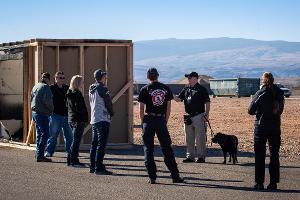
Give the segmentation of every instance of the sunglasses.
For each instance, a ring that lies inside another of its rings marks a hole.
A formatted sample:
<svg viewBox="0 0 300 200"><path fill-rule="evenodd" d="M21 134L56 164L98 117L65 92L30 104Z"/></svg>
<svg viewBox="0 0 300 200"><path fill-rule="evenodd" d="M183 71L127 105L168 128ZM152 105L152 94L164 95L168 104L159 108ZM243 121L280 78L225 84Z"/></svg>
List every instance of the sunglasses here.
<svg viewBox="0 0 300 200"><path fill-rule="evenodd" d="M64 80L66 78L64 77L58 77L58 79Z"/></svg>

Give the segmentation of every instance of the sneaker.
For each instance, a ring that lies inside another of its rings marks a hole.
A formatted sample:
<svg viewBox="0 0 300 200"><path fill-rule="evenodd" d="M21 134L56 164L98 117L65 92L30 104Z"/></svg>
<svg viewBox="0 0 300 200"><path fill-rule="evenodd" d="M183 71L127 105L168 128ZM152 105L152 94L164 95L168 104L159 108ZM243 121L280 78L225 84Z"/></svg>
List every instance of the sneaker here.
<svg viewBox="0 0 300 200"><path fill-rule="evenodd" d="M156 184L156 180L155 179L151 179L151 177L148 181L148 183L152 184Z"/></svg>
<svg viewBox="0 0 300 200"><path fill-rule="evenodd" d="M195 162L195 160L191 158L187 158L183 160L183 163L190 163Z"/></svg>
<svg viewBox="0 0 300 200"><path fill-rule="evenodd" d="M113 173L109 171L105 170L101 170L103 171L96 171L95 174L98 175L112 175Z"/></svg>
<svg viewBox="0 0 300 200"><path fill-rule="evenodd" d="M264 185L262 184L258 184L258 183L254 185L254 189L257 190L264 190Z"/></svg>
<svg viewBox="0 0 300 200"><path fill-rule="evenodd" d="M39 159L35 160L38 162L52 162L52 160L48 158L44 157Z"/></svg>
<svg viewBox="0 0 300 200"><path fill-rule="evenodd" d="M196 161L196 163L205 163L205 159L203 158L198 158Z"/></svg>
<svg viewBox="0 0 300 200"><path fill-rule="evenodd" d="M270 183L267 187L268 190L279 190L277 188L277 184L275 183Z"/></svg>
<svg viewBox="0 0 300 200"><path fill-rule="evenodd" d="M185 183L184 179L180 177L177 178L171 180L173 181L171 182L176 183Z"/></svg>

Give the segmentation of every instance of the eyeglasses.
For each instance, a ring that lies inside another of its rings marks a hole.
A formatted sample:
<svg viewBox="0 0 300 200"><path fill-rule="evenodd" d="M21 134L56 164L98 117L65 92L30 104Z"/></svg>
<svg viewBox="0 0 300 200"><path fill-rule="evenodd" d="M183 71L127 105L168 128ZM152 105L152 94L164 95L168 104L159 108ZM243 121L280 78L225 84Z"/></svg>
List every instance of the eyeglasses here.
<svg viewBox="0 0 300 200"><path fill-rule="evenodd" d="M64 80L66 78L64 77L56 77L59 79Z"/></svg>

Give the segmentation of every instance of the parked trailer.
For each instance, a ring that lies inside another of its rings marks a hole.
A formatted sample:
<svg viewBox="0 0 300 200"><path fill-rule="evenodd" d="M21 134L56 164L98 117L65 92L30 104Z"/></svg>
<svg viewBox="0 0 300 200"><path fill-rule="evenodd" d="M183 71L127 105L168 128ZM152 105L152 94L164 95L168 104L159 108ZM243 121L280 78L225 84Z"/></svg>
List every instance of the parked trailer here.
<svg viewBox="0 0 300 200"><path fill-rule="evenodd" d="M112 120L109 139L109 144L114 146L123 147L130 146L133 142L133 44L131 40L82 39L32 39L19 42L13 42L0 44L0 79L1 83L0 92L0 105L1 121L6 120L21 119L23 130L23 141L25 142L31 122L30 95L33 86L40 80L41 72L49 72L52 76L52 84L54 75L56 71L64 71L66 78L66 83L69 84L70 80L73 75L79 74L84 77L84 86L82 92L89 110L88 92L90 84L94 83L93 72L99 68L108 72L108 78L107 83L112 95L114 104L115 114ZM91 125L85 129L81 147L88 150L91 140ZM62 136L59 140L60 147L63 143ZM31 143L35 142L35 137L33 137Z"/></svg>
<svg viewBox="0 0 300 200"><path fill-rule="evenodd" d="M214 96L235 96L239 97L250 96L254 94L259 90L260 84L260 79L258 78L227 78L223 79L210 79L210 88Z"/></svg>

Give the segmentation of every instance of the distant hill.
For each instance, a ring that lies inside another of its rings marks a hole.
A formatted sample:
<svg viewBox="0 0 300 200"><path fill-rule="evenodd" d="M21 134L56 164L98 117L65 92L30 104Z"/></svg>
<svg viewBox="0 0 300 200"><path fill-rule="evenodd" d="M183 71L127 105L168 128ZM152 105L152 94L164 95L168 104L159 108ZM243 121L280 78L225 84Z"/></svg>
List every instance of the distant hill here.
<svg viewBox="0 0 300 200"><path fill-rule="evenodd" d="M135 80L139 82L145 82L145 74L148 66L156 66L161 74L161 79L166 82L173 82L182 78L185 73L192 71L196 71L200 74L205 74L217 78L235 77L239 76L244 77L259 77L265 71L272 71L276 77L295 77L300 76L300 42L272 41L264 41L248 39L234 38L212 38L208 39L167 39L143 41L134 42L134 70Z"/></svg>

